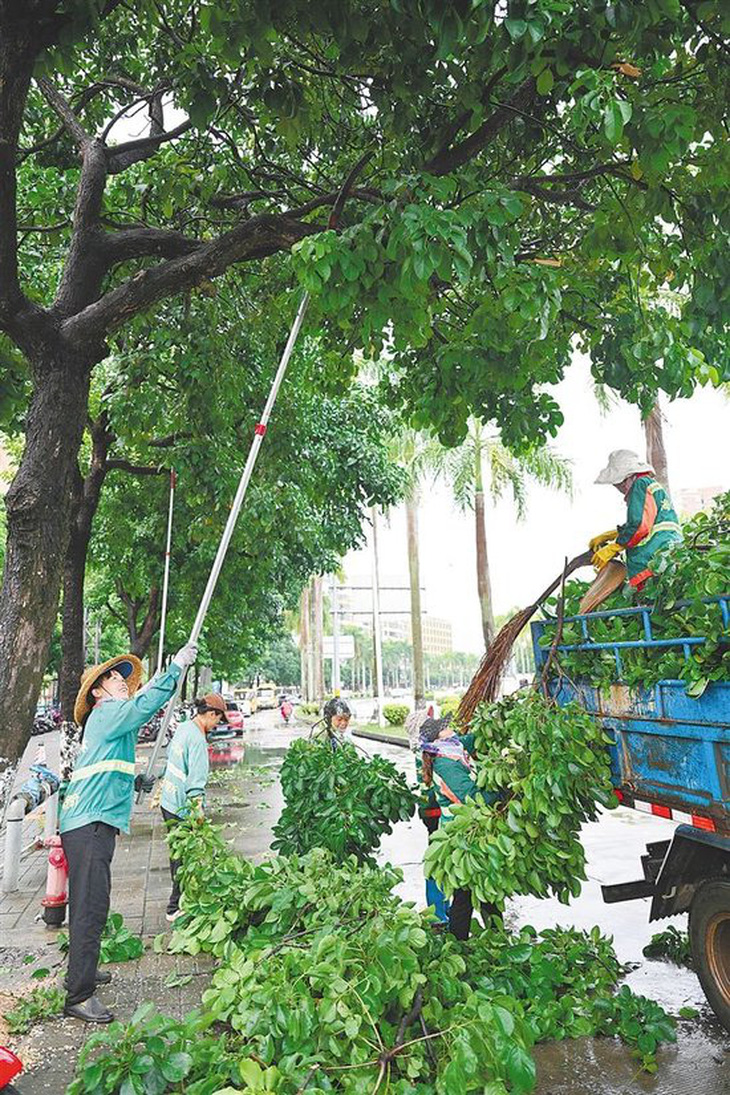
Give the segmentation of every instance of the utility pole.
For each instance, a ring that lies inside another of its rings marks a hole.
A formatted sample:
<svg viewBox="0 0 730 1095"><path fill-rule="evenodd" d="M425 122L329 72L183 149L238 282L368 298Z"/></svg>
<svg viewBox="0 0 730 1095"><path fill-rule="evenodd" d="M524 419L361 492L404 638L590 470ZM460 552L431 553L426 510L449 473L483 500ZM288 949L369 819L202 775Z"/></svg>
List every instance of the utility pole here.
<svg viewBox="0 0 730 1095"><path fill-rule="evenodd" d="M372 507L371 511L372 521L372 583L373 625L375 664L375 695L378 726L383 727L385 723L383 712L383 670L380 613L380 589L378 543L378 516L376 507Z"/></svg>
<svg viewBox="0 0 730 1095"><path fill-rule="evenodd" d="M338 579L336 574L333 574L331 590L333 622L333 654L332 677L332 689L334 694L338 695L341 688L340 665L340 625L338 601Z"/></svg>

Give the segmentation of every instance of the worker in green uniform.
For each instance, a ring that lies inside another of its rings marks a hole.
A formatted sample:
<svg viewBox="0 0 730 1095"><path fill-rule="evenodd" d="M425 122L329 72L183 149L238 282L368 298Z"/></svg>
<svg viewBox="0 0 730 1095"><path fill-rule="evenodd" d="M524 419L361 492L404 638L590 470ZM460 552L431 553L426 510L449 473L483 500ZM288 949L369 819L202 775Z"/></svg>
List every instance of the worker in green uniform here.
<svg viewBox="0 0 730 1095"><path fill-rule="evenodd" d="M155 676L143 689L139 689L142 671L141 661L133 655L122 655L85 670L74 708L74 719L82 728L82 744L61 809L60 818L61 839L69 870L69 956L64 1014L93 1023L110 1023L114 1017L94 993L96 985L110 982L110 975L97 971L101 938L110 908L111 864L118 830L129 832L134 790L150 791L153 781L140 774L135 779L135 746L139 729L174 695L181 672L194 663L197 653L196 644L188 644L176 654L169 669Z"/></svg>
<svg viewBox="0 0 730 1095"><path fill-rule="evenodd" d="M226 703L221 695L212 693L195 700L195 716L179 725L170 744L160 803L163 818L170 825L174 825L187 816L193 803L204 805L205 790L209 772L209 762L206 735L220 723L228 723ZM182 912L179 907L180 891L178 880L180 861L170 858L172 889L167 905L166 920L173 922Z"/></svg>
<svg viewBox="0 0 730 1095"><path fill-rule="evenodd" d="M630 450L621 449L611 452L607 465L596 478L596 483L613 485L623 494L627 503L627 519L624 524L592 538L589 545L593 555L592 563L599 572L613 558L624 550L630 585L640 592L653 574L650 561L658 550L682 539L681 529L668 492L658 481L651 466Z"/></svg>
<svg viewBox="0 0 730 1095"><path fill-rule="evenodd" d="M438 825L443 826L453 819L453 808L469 799L493 803L499 798L499 794L485 791L477 787L474 757L474 734L458 735L450 724L450 716L440 719L427 719L420 727L420 742L422 757L422 780L426 787L433 787L441 812ZM452 896L448 913L449 929L458 939L465 940L469 937L473 908L473 900L470 890L459 888ZM490 916L499 915L496 906L486 902L481 905L482 918L486 922Z"/></svg>
<svg viewBox="0 0 730 1095"><path fill-rule="evenodd" d="M420 732L421 728L426 721L434 718L434 709L432 704L427 707L418 708L407 717L405 727L414 757L419 796L418 813L427 831L429 840L438 829L441 812L433 782L428 786L424 783ZM437 926L448 925L449 902L433 878L425 878L426 905L433 908Z"/></svg>

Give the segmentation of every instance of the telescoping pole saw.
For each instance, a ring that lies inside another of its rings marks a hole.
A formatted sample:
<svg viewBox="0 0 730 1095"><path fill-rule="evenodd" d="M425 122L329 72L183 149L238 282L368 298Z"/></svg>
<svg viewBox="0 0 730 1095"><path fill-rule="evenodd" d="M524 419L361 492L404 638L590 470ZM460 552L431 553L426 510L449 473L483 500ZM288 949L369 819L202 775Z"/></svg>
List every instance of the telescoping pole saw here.
<svg viewBox="0 0 730 1095"><path fill-rule="evenodd" d="M161 672L164 653L164 644L166 621L170 566L172 529L174 505L174 496L177 483L177 475L173 468L170 473L170 484L168 517L165 556L161 615L156 672Z"/></svg>
<svg viewBox="0 0 730 1095"><path fill-rule="evenodd" d="M272 411L309 304L309 293L305 292L302 297L267 400L262 414L254 430L254 436L249 453L208 579L188 641L197 644L247 490ZM147 766L146 777L153 775L160 749L165 738L174 710L180 699L187 670L183 668L176 692L169 702ZM332 209L328 224L329 229L335 229L338 225L344 204L357 176L373 154L368 152L355 165L345 180ZM140 790L137 796L137 802L141 801L144 792Z"/></svg>

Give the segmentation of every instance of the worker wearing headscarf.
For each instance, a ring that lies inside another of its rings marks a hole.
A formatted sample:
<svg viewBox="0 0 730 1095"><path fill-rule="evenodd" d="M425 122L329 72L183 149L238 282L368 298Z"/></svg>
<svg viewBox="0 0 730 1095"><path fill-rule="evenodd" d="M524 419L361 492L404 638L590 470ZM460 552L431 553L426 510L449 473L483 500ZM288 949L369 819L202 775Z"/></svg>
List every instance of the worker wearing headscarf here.
<svg viewBox="0 0 730 1095"><path fill-rule="evenodd" d="M428 787L423 778L422 749L420 739L420 731L424 723L433 719L433 705L415 709L406 719L405 726L410 746L414 754L419 793L418 813L427 831L429 837L438 830L441 811L432 781ZM425 878L426 904L433 909L438 923L442 925L448 924L449 903L444 894L433 878Z"/></svg>
<svg viewBox="0 0 730 1095"><path fill-rule="evenodd" d="M607 466L600 473L595 483L613 485L624 495L627 505L627 519L624 524L593 538L589 543L593 554L593 564L599 572L613 558L624 550L629 583L639 591L653 575L651 560L658 550L682 539L681 529L668 492L657 479L651 466L631 450L622 449L611 452Z"/></svg>
<svg viewBox="0 0 730 1095"><path fill-rule="evenodd" d="M140 728L174 695L181 672L196 661L196 644L188 644L176 654L168 670L155 676L143 689L139 688L142 672L141 661L132 654L119 656L85 670L74 706L74 720L82 727L83 741L60 813L60 833L69 871L69 955L64 1014L92 1023L110 1023L114 1016L95 995L95 985L110 982L110 976L97 970L102 934L110 908L111 866L118 831L129 832L134 790L151 790L153 779L140 774L135 777L135 746Z"/></svg>
<svg viewBox="0 0 730 1095"><path fill-rule="evenodd" d="M441 812L439 823L441 827L453 819L453 807L464 803L469 799L491 803L497 801L500 795L480 789L475 781L474 734L458 735L450 724L451 716L440 719L426 719L420 728L420 745L422 753L423 779L426 786L433 786ZM448 914L449 930L458 939L465 940L469 937L473 908L472 894L469 890L460 888L453 893ZM499 915L496 906L482 902L482 917L485 921L493 915Z"/></svg>
<svg viewBox="0 0 730 1095"><path fill-rule="evenodd" d="M351 709L345 700L339 696L334 696L323 706L323 719L325 726L325 732L334 749L344 740L345 733L349 725L352 715Z"/></svg>

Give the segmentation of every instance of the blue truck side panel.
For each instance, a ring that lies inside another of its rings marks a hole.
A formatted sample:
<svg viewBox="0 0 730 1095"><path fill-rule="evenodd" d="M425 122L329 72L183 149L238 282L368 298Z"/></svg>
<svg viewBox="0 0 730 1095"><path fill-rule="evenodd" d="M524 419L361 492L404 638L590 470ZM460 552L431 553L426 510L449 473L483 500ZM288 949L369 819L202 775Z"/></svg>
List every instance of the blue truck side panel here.
<svg viewBox="0 0 730 1095"><path fill-rule="evenodd" d="M730 682L711 683L698 699L687 695L684 681L667 680L649 688L629 688L621 683L621 653L628 643L593 643L590 639L590 621L597 616L642 614L645 639L629 645L642 647L681 646L687 658L694 647L705 640L700 636L684 636L669 640L653 640L651 632L651 605L637 608L572 617L581 627L586 640L581 645L559 645L556 650L612 651L616 661L616 683L599 689L583 681L573 682L564 677L549 681L552 692L561 704L575 700L600 719L615 741L610 748L613 784L628 800L638 799L711 820L718 832L730 835ZM533 643L538 671L544 666L548 651L539 644L545 629L545 620L532 623ZM717 603L730 638L727 596L707 600Z"/></svg>

